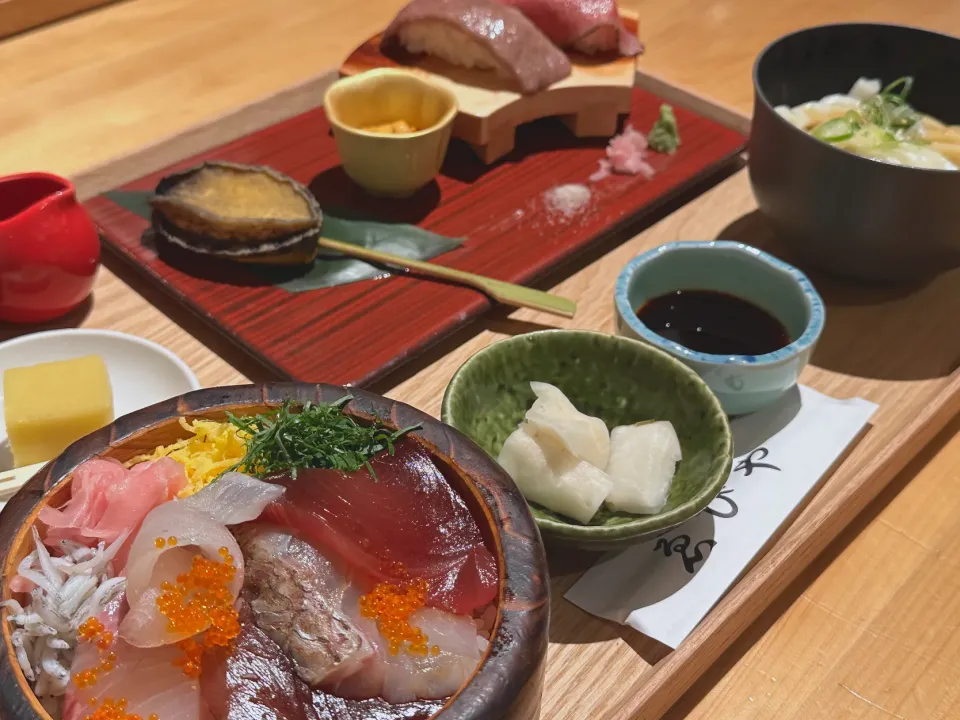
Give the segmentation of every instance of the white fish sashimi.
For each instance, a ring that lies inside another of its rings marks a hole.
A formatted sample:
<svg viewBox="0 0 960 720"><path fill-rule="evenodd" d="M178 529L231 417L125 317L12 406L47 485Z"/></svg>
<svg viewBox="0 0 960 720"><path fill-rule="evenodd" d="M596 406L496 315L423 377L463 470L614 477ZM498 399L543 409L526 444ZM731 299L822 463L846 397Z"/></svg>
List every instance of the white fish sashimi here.
<svg viewBox="0 0 960 720"><path fill-rule="evenodd" d="M194 509L206 513L222 525L235 525L257 519L267 505L279 499L286 490L283 486L264 482L239 472L230 472L181 502Z"/></svg>
<svg viewBox="0 0 960 720"><path fill-rule="evenodd" d="M564 468L556 468L551 465L541 445L521 427L509 436L505 442L498 458L498 462L514 480L526 498L560 514L570 517L587 524L603 503L613 486L613 481L601 470L585 461L576 462Z"/></svg>
<svg viewBox="0 0 960 720"><path fill-rule="evenodd" d="M430 608L421 609L411 616L410 623L427 634L429 648L435 645L440 649L438 654L415 655L402 648L395 656L390 654L389 645L380 633L374 620L360 617L356 592L348 592L344 607L374 646L376 653L363 669L328 690L334 694L349 699L362 699L381 697L391 703L408 702L419 699L437 699L447 697L461 688L469 679L487 648L487 641L478 635L476 624L472 618Z"/></svg>
<svg viewBox="0 0 960 720"><path fill-rule="evenodd" d="M608 459L610 439L608 430L602 420L581 413L563 393L560 389L547 383L531 382L531 388L538 398L525 415L526 430L541 445L549 460L555 453L554 447L561 447L577 458L600 468L605 467ZM552 458L551 464L558 464Z"/></svg>
<svg viewBox="0 0 960 720"><path fill-rule="evenodd" d="M666 504L677 464L682 458L681 447L673 425L668 420L614 428L611 434L611 450L606 472L613 482L613 486L606 500L606 504L613 509L636 514L652 514L660 512Z"/></svg>
<svg viewBox="0 0 960 720"><path fill-rule="evenodd" d="M283 494L284 489L239 473L227 473L223 477L185 500L175 500L158 506L147 515L131 547L126 568L127 596L131 610L120 626L120 635L130 644L140 647L152 647L174 643L187 636L167 631L167 618L160 613L156 603L162 582L173 582L178 575L188 571L196 554L201 554L211 560L220 561L219 549L225 547L233 558L237 570L230 589L235 601L243 584L243 557L237 542L226 526L254 520L261 514L264 508ZM175 546L165 543L158 548L156 542L159 537L166 540L174 536L178 542Z"/></svg>
<svg viewBox="0 0 960 720"><path fill-rule="evenodd" d="M243 582L243 560L239 546L229 530L206 513L191 508L182 501L172 501L157 507L147 515L131 548L126 570L127 580L127 595L131 611L120 625L120 636L130 644L140 647L153 647L177 642L187 636L167 631L167 618L160 614L156 601L162 581L175 581L177 575L189 569L194 555L201 554L210 559L220 561L219 549L224 546L233 557L237 570L229 589L235 601ZM171 537L178 539L174 547L167 543L158 549L156 542L157 538L167 539ZM169 554L162 564L159 560Z"/></svg>
<svg viewBox="0 0 960 720"><path fill-rule="evenodd" d="M183 653L173 646L145 649L132 646L118 638L110 649L116 656L114 667L110 672L100 672L97 681L90 687L78 688L75 683L69 683L62 720L81 720L92 712L90 699L122 698L127 701L125 712L146 718L155 713L159 718L175 718L179 720L209 720L209 712L202 700L198 681L187 677L175 662ZM73 674L98 666L101 661L100 652L94 643L84 643L78 648L72 670ZM99 617L106 630L116 631L118 618L122 614L120 604L115 599Z"/></svg>

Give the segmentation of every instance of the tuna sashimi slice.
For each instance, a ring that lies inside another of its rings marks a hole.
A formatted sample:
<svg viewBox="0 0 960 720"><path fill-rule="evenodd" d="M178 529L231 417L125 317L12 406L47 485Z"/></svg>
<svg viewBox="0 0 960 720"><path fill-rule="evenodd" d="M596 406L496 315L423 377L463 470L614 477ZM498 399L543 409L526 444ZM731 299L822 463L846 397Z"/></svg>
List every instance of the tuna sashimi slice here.
<svg viewBox="0 0 960 720"><path fill-rule="evenodd" d="M428 605L464 615L491 602L497 593L498 574L496 564L471 513L423 448L408 438L395 445L395 454L382 453L370 461L373 476L366 468L349 474L334 470L299 470L295 480L287 473L268 479L288 488L284 496L265 510L264 519L296 530L367 591L377 582L423 578L429 585Z"/></svg>
<svg viewBox="0 0 960 720"><path fill-rule="evenodd" d="M264 631L256 626L247 597L241 596L238 602L241 631L229 653L219 649L205 653L200 681L202 695L215 720L320 720L314 708L310 688L296 675L293 662Z"/></svg>
<svg viewBox="0 0 960 720"><path fill-rule="evenodd" d="M574 49L589 53L616 51L625 56L634 56L640 53L642 48L636 36L624 27L615 0L500 0L504 4L516 7L550 38L558 47Z"/></svg>
<svg viewBox="0 0 960 720"><path fill-rule="evenodd" d="M63 720L81 720L93 711L89 701L95 698L101 701L106 698L127 699L126 712L146 718L154 713L161 718L175 718L179 720L209 720L210 715L201 697L198 681L188 678L174 662L183 653L171 646L148 649L136 648L117 638L110 649L116 656L114 670L101 674L92 686L80 689L71 681L64 700ZM98 666L101 662L101 652L94 643L80 643L71 670L73 674ZM121 592L98 616L105 629L115 633L126 608L125 598Z"/></svg>

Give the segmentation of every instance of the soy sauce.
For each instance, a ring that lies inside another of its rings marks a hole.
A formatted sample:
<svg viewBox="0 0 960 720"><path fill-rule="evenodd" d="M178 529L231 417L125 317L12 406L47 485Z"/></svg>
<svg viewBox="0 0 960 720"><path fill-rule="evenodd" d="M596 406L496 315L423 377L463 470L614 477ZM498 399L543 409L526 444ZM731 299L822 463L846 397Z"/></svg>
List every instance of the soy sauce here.
<svg viewBox="0 0 960 720"><path fill-rule="evenodd" d="M637 316L651 331L698 352L725 355L757 355L769 353L785 347L791 340L787 330L779 320L763 309L741 298L722 292L703 290L679 290L652 299L637 310Z"/></svg>

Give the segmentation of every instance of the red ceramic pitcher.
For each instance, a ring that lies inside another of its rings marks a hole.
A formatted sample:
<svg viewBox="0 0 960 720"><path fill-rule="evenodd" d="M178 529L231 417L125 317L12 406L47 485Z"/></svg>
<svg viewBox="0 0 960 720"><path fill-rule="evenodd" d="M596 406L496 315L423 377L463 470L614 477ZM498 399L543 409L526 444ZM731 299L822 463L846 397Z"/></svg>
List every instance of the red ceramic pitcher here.
<svg viewBox="0 0 960 720"><path fill-rule="evenodd" d="M65 314L81 304L91 292L100 257L100 245L97 230L85 210L77 201L74 186L67 180L47 173L29 173L0 178L0 320L23 323L45 322Z"/></svg>

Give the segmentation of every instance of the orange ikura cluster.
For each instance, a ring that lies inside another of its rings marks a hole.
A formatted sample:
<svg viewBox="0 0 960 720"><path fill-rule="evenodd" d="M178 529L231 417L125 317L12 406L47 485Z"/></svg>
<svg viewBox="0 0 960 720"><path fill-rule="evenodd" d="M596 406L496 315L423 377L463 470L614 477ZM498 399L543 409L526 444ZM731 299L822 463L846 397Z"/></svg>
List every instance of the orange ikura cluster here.
<svg viewBox="0 0 960 720"><path fill-rule="evenodd" d="M377 584L371 592L361 597L359 601L362 616L376 620L379 631L389 643L389 651L391 655L396 655L406 642L406 650L411 654L424 656L428 654L438 655L440 651L439 646L428 647L428 637L418 628L410 625L410 618L415 612L424 607L429 587L424 579L419 579L401 584L385 582Z"/></svg>
<svg viewBox="0 0 960 720"><path fill-rule="evenodd" d="M128 701L124 698L115 701L111 698L106 698L100 706L89 715L84 716L84 720L142 720L141 716L134 714L127 714L125 710ZM90 707L96 707L98 703L97 698L92 698L89 702ZM150 714L146 720L159 720L158 714Z"/></svg>
<svg viewBox="0 0 960 720"><path fill-rule="evenodd" d="M178 647L185 655L174 663L182 667L185 675L195 678L199 676L201 669L201 657L205 649L216 647L227 647L240 632L240 626L230 587L236 573L233 558L226 547L219 548L220 561L210 560L201 555L194 556L190 570L176 578L176 583L164 582L161 586L161 595L156 599L160 612L168 619L167 631L188 637L178 643ZM163 537L156 540L157 547L161 547L160 542L176 546L177 538L172 537L164 541ZM199 642L191 637L207 630Z"/></svg>
<svg viewBox="0 0 960 720"><path fill-rule="evenodd" d="M100 665L73 674L73 681L79 689L90 687L96 683L101 673L111 672L115 668L116 656L110 649L113 645L114 635L112 631L106 631L103 624L96 617L90 617L78 627L78 638L80 642L95 642L97 647L100 651Z"/></svg>

